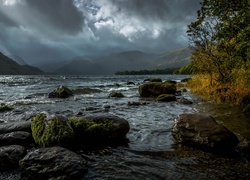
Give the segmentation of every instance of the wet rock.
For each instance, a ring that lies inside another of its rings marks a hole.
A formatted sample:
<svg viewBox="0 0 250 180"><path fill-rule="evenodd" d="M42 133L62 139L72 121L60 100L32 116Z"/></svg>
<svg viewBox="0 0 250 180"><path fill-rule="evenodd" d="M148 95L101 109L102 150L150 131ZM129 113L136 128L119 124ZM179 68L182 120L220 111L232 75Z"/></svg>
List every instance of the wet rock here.
<svg viewBox="0 0 250 180"><path fill-rule="evenodd" d="M19 160L21 160L26 154L26 150L23 146L17 145L9 145L11 146L6 146L0 147L0 169L3 170L8 170L17 168L19 164Z"/></svg>
<svg viewBox="0 0 250 180"><path fill-rule="evenodd" d="M20 131L17 131L8 133L2 134L0 134L0 146L13 145L24 145L24 146L28 145L32 142L32 138L30 133L28 132Z"/></svg>
<svg viewBox="0 0 250 180"><path fill-rule="evenodd" d="M105 105L102 107L106 110L108 110L112 107L109 105Z"/></svg>
<svg viewBox="0 0 250 180"><path fill-rule="evenodd" d="M176 119L171 131L173 136L177 142L182 143L186 145L209 150L217 150L221 151L225 150L228 151L234 149L239 142L237 136L233 133L223 126L217 123L212 117L204 115L198 114L181 114Z"/></svg>
<svg viewBox="0 0 250 180"><path fill-rule="evenodd" d="M172 80L167 80L164 82L168 83L177 84L177 82Z"/></svg>
<svg viewBox="0 0 250 180"><path fill-rule="evenodd" d="M115 97L120 98L125 97L122 93L118 92L111 92L109 95L109 97Z"/></svg>
<svg viewBox="0 0 250 180"><path fill-rule="evenodd" d="M140 97L157 97L162 94L175 94L176 92L176 86L174 84L166 82L162 83L158 82L148 82L150 83L146 83L139 86L139 91Z"/></svg>
<svg viewBox="0 0 250 180"><path fill-rule="evenodd" d="M28 153L20 162L20 168L22 172L22 177L28 177L31 179L56 179L60 180L77 179L81 179L87 171L86 161L79 155L71 151L61 147L55 147L43 148L37 149Z"/></svg>
<svg viewBox="0 0 250 180"><path fill-rule="evenodd" d="M135 101L131 102L129 101L127 105L129 106L133 106L146 105L148 103L144 102L133 102Z"/></svg>
<svg viewBox="0 0 250 180"><path fill-rule="evenodd" d="M130 85L135 85L135 83L133 82L128 82L125 84Z"/></svg>
<svg viewBox="0 0 250 180"><path fill-rule="evenodd" d="M31 127L32 131L32 135L37 145L44 147L55 145L67 146L73 137L74 133L72 128L69 123L67 119L61 116L51 115L47 113L44 112L37 115L32 122Z"/></svg>
<svg viewBox="0 0 250 180"><path fill-rule="evenodd" d="M164 102L177 101L176 97L174 96L176 95L170 94L163 94L159 95L156 99L156 101Z"/></svg>
<svg viewBox="0 0 250 180"><path fill-rule="evenodd" d="M76 139L80 142L87 144L98 145L103 143L104 144L115 143L120 141L124 139L130 128L128 121L122 118L113 115L105 114L96 114L94 115L82 117L81 118L75 117L69 118L70 121L75 132Z"/></svg>
<svg viewBox="0 0 250 180"><path fill-rule="evenodd" d="M0 107L0 114L1 112L10 111L14 109L12 106L2 105Z"/></svg>
<svg viewBox="0 0 250 180"><path fill-rule="evenodd" d="M193 104L193 102L185 98L181 98L177 100L179 103L189 105L189 104Z"/></svg>
<svg viewBox="0 0 250 180"><path fill-rule="evenodd" d="M61 87L56 88L53 92L49 93L48 97L51 98L68 98L69 96L73 96L73 92L68 88L64 86L59 86Z"/></svg>
<svg viewBox="0 0 250 180"><path fill-rule="evenodd" d="M13 123L1 124L0 127L0 134L1 134L17 131L22 131L31 132L31 121L25 121L23 122L17 122Z"/></svg>

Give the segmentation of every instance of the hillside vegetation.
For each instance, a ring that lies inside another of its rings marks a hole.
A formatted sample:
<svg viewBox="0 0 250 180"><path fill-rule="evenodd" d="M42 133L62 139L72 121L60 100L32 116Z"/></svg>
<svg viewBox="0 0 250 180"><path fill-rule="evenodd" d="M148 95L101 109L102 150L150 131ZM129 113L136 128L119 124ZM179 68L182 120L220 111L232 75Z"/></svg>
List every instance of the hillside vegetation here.
<svg viewBox="0 0 250 180"><path fill-rule="evenodd" d="M193 79L189 84L193 92L202 95L203 98L213 100L220 103L240 104L243 105L250 102L250 43L249 39L250 35L250 0L244 0L238 1L234 0L226 1L206 0L202 0L201 7L197 14L197 20L188 26L188 32L189 40L194 49L191 57L192 61L192 71L195 75Z"/></svg>

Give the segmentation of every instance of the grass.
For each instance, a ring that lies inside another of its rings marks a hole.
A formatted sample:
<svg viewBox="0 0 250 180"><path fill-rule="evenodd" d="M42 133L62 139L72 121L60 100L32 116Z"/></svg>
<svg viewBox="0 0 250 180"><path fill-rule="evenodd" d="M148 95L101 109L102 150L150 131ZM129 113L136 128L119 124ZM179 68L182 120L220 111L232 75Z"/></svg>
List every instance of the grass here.
<svg viewBox="0 0 250 180"><path fill-rule="evenodd" d="M194 75L191 81L188 81L186 85L189 89L190 88L191 92L199 96L202 100L211 101L215 103L222 104L239 105L243 104L242 103L243 98L250 95L250 85L248 81L247 76L244 76L244 74L241 74L241 76L235 76L231 82L222 84L217 82L214 79L211 86L211 78L207 75Z"/></svg>

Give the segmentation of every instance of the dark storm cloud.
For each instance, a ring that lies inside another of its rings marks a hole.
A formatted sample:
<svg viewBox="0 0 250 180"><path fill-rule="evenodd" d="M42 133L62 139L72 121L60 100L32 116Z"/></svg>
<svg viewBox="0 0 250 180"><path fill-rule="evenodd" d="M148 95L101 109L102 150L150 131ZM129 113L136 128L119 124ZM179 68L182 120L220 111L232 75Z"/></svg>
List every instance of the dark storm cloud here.
<svg viewBox="0 0 250 180"><path fill-rule="evenodd" d="M70 33L71 32L76 33L82 30L82 27L84 23L82 14L74 5L71 0L26 0L28 8L32 10L33 13L37 12L37 15L41 16L40 17L41 23L45 23L47 25L53 26L60 30L63 30Z"/></svg>
<svg viewBox="0 0 250 180"><path fill-rule="evenodd" d="M187 0L0 0L0 51L3 51L20 55L31 61L40 61L43 59L54 59L57 57L61 59L81 55L102 54L106 54L114 52L130 50L138 50L155 53L162 53L180 47L187 46L187 39L186 34L187 26L191 21L195 20L196 12L199 8L199 1Z"/></svg>

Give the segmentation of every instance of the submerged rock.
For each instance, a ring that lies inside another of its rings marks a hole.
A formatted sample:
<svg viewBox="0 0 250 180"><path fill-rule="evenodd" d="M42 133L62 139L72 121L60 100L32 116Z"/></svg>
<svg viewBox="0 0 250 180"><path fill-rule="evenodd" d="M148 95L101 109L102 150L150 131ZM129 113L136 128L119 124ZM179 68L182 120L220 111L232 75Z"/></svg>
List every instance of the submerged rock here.
<svg viewBox="0 0 250 180"><path fill-rule="evenodd" d="M45 147L55 145L63 145L61 146L67 145L67 144L73 137L74 133L72 128L66 118L58 116L50 115L46 113L41 113L37 115L36 116L32 122L31 127L32 131L32 135L36 143L40 146Z"/></svg>
<svg viewBox="0 0 250 180"><path fill-rule="evenodd" d="M148 82L150 83L146 83L139 86L139 91L140 97L157 97L162 94L175 94L176 92L176 88L175 84L174 84L167 82L162 82L164 83L158 82Z"/></svg>
<svg viewBox="0 0 250 180"><path fill-rule="evenodd" d="M120 98L125 97L122 93L118 92L111 92L109 95L109 97L115 97Z"/></svg>
<svg viewBox="0 0 250 180"><path fill-rule="evenodd" d="M43 148L37 149L28 153L19 163L22 174L23 177L27 177L31 179L56 179L60 180L73 179L81 179L87 171L86 161L79 155L71 151L61 147L55 147Z"/></svg>
<svg viewBox="0 0 250 180"><path fill-rule="evenodd" d="M56 88L53 92L49 93L48 97L51 98L68 98L69 96L73 96L73 92L68 88L64 86L59 86L61 87Z"/></svg>
<svg viewBox="0 0 250 180"><path fill-rule="evenodd" d="M24 145L24 146L28 145L33 141L31 141L32 139L31 134L29 132L19 131L14 131L16 132L11 132L3 134L0 134L0 146L11 145Z"/></svg>
<svg viewBox="0 0 250 180"><path fill-rule="evenodd" d="M189 105L189 104L193 104L193 102L185 98L181 98L177 100L179 103Z"/></svg>
<svg viewBox="0 0 250 180"><path fill-rule="evenodd" d="M69 119L75 132L76 139L80 142L84 144L88 144L95 145L104 144L115 143L120 141L124 139L130 128L128 121L122 118L113 115L101 114L96 114L96 115L81 117L82 118L77 117L73 117Z"/></svg>
<svg viewBox="0 0 250 180"><path fill-rule="evenodd" d="M233 150L239 142L237 136L233 133L223 126L217 123L212 117L204 115L198 114L182 114L177 117L171 131L173 136L177 142L187 145L209 150L227 150L225 151Z"/></svg>
<svg viewBox="0 0 250 180"><path fill-rule="evenodd" d="M157 101L164 102L177 101L176 96L172 94L163 94L159 95L156 99Z"/></svg>
<svg viewBox="0 0 250 180"><path fill-rule="evenodd" d="M11 146L6 146L0 147L0 169L7 170L14 169L18 167L19 160L21 160L26 154L26 150L23 146L17 145L9 145Z"/></svg>
<svg viewBox="0 0 250 180"><path fill-rule="evenodd" d="M10 111L14 109L12 106L2 105L0 107L0 112Z"/></svg>

